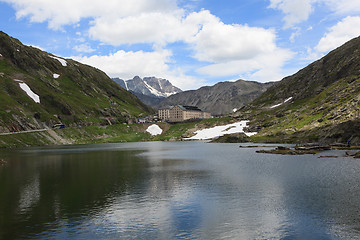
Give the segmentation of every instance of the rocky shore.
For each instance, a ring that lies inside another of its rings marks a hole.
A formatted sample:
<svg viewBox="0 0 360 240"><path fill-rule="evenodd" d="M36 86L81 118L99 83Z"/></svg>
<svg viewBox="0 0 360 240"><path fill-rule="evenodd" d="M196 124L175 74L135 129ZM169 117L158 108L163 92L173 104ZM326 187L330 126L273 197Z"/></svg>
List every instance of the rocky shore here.
<svg viewBox="0 0 360 240"><path fill-rule="evenodd" d="M301 146L289 147L279 146L274 149L268 150L259 150L255 152L260 153L275 154L288 155L298 155L311 154L315 154L319 153L323 151L332 150L348 150L350 151L346 151L345 156L349 157L360 158L360 146L351 146L341 145L335 144L337 145L331 145L321 146L317 145L307 146ZM331 157L329 156L320 156L323 157ZM330 156L333 157L338 157L336 156ZM242 147L244 146L239 146Z"/></svg>

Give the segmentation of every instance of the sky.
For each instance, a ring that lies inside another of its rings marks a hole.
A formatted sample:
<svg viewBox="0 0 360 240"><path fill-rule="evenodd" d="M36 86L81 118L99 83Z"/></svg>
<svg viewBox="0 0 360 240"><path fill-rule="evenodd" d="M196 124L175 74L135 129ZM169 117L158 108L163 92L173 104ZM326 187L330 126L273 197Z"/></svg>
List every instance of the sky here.
<svg viewBox="0 0 360 240"><path fill-rule="evenodd" d="M184 90L196 89L205 85L213 85L221 81L232 81L240 79L262 82L277 81L296 72L351 39L360 35L360 0L201 0L0 0L0 30L20 40L23 44L30 45L64 58L70 58L101 69L112 78L131 79L135 76L164 78Z"/></svg>

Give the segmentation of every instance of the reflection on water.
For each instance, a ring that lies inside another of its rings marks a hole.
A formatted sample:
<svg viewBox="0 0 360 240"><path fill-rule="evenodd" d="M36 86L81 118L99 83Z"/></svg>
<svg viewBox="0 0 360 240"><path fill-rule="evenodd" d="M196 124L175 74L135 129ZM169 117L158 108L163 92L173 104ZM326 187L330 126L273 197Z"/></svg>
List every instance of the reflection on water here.
<svg viewBox="0 0 360 240"><path fill-rule="evenodd" d="M109 144L40 148L33 148L0 152L1 158L9 163L0 167L0 239L356 239L360 237L360 160L348 158L318 158L319 155L297 156L285 156L256 154L254 148L239 148L237 144L213 144L201 142L151 142L143 143ZM334 151L326 155L343 155L342 151Z"/></svg>

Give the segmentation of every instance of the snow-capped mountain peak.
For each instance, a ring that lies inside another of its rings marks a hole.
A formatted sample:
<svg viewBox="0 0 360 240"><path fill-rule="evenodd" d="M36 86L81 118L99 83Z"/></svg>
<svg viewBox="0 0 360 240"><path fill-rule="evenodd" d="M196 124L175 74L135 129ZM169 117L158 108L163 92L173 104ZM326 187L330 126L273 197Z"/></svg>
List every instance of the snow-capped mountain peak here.
<svg viewBox="0 0 360 240"><path fill-rule="evenodd" d="M124 80L117 78L112 79L119 84L125 89L129 91L131 91L138 94L141 94L152 97L164 98L177 93L182 92L182 90L172 85L168 80L160 78L152 77L146 77L142 79L138 76L136 76L132 79L128 80Z"/></svg>

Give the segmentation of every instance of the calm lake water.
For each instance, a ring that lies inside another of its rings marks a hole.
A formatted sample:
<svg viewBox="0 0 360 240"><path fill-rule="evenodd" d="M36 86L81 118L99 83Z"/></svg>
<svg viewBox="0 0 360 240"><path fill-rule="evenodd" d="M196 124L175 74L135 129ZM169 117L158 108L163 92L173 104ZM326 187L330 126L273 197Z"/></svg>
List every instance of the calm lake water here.
<svg viewBox="0 0 360 240"><path fill-rule="evenodd" d="M5 166L0 166L0 239L360 239L360 160L349 158L319 158L319 156L330 155L344 156L344 151L330 151L315 155L295 156L285 156L254 153L259 148L239 148L239 144L216 144L201 142L148 142L141 143L109 144L34 148L0 151L0 158L8 162Z"/></svg>

